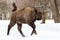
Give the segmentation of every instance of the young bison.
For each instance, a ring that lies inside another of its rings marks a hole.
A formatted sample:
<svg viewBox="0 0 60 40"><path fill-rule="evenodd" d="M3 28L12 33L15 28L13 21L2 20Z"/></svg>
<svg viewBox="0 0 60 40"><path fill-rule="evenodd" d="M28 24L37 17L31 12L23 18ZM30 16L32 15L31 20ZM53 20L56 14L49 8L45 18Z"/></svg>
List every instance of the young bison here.
<svg viewBox="0 0 60 40"><path fill-rule="evenodd" d="M31 26L33 30L31 34L32 36L33 33L37 34L35 29L36 27L34 23L36 20L41 20L42 18L42 13L41 12L37 12L37 10L35 8L31 7L26 7L20 10L17 10L13 12L12 11L11 21L10 19L10 24L8 26L8 30L7 35L9 35L9 32L12 27L17 23L18 27L18 31L20 32L23 37L24 37L24 35L21 29L22 28L22 24L25 23L26 23Z"/></svg>

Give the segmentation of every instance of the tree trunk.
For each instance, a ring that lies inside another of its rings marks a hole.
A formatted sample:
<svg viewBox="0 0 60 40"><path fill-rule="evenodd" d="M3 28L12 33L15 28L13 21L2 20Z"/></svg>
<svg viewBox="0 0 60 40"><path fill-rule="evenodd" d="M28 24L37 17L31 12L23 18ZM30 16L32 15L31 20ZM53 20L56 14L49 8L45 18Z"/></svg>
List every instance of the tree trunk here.
<svg viewBox="0 0 60 40"><path fill-rule="evenodd" d="M3 12L2 14L2 20L5 20L6 18L6 16Z"/></svg>
<svg viewBox="0 0 60 40"><path fill-rule="evenodd" d="M60 22L59 18L60 20L60 16L58 7L57 0L54 0L56 10L57 20L58 24Z"/></svg>
<svg viewBox="0 0 60 40"><path fill-rule="evenodd" d="M57 5L57 1L55 0L50 0L51 7L52 15L53 20L54 18L55 23L59 22L58 21L58 15L59 13Z"/></svg>

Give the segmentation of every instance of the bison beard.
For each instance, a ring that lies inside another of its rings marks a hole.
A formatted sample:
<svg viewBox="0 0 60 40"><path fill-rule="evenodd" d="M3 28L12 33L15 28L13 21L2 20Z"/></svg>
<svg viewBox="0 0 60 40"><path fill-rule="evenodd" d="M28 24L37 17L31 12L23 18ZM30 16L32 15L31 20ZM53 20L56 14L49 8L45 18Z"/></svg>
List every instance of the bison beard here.
<svg viewBox="0 0 60 40"><path fill-rule="evenodd" d="M34 8L30 7L26 7L20 10L16 10L15 12L12 12L11 21L10 19L10 24L8 26L8 30L7 35L9 35L9 32L12 27L17 23L18 27L18 31L20 32L23 37L25 37L25 35L23 33L21 27L22 29L22 23L26 23L31 26L33 30L32 31L31 36L33 33L37 34L36 30L34 29L36 28L35 23L34 25L35 20L41 20L42 18L42 13L40 12L36 12L38 11Z"/></svg>

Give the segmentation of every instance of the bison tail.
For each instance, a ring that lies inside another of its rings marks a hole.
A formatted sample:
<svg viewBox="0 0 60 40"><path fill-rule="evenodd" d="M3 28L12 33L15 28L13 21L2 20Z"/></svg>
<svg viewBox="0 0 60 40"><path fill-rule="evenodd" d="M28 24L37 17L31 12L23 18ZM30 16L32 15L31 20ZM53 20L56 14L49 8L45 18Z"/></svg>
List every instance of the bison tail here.
<svg viewBox="0 0 60 40"><path fill-rule="evenodd" d="M17 7L15 3L14 3L11 5L15 8L11 11L13 12L17 10Z"/></svg>

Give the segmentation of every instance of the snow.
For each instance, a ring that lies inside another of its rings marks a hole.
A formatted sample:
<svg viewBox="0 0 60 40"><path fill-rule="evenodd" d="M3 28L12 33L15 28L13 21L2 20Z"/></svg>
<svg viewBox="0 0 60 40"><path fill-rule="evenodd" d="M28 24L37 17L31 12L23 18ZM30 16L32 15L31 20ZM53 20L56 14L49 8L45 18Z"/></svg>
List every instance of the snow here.
<svg viewBox="0 0 60 40"><path fill-rule="evenodd" d="M45 24L41 24L41 21L37 21L35 22L36 26L37 35L33 34L32 36L30 35L32 31L32 29L29 25L25 24L22 25L22 30L24 34L26 37L22 37L18 30L17 29L17 24L13 26L13 27L10 31L10 33L7 37L7 31L8 25L10 21L11 20L0 20L0 40L60 40L60 23L54 23L54 22L53 18L52 20L46 20L46 23Z"/></svg>

